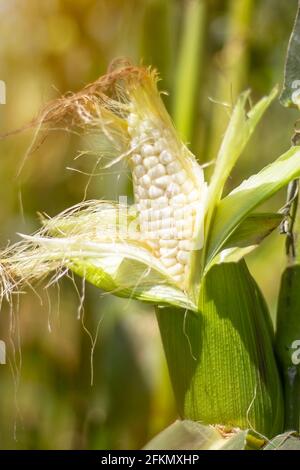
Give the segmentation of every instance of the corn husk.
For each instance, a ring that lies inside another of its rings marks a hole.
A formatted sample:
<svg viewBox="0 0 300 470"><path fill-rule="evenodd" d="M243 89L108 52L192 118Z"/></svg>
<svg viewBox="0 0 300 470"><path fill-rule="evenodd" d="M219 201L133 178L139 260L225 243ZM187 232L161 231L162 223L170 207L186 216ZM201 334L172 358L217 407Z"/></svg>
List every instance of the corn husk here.
<svg viewBox="0 0 300 470"><path fill-rule="evenodd" d="M265 302L255 282L243 262L236 264L224 264L214 266L205 277L202 284L199 308L200 313L197 317L192 313L170 308L157 308L157 315L174 391L182 418L216 425L221 424L229 427L245 429L250 428L266 436L271 437L282 431L283 421L283 400L280 382L273 351L273 334Z"/></svg>

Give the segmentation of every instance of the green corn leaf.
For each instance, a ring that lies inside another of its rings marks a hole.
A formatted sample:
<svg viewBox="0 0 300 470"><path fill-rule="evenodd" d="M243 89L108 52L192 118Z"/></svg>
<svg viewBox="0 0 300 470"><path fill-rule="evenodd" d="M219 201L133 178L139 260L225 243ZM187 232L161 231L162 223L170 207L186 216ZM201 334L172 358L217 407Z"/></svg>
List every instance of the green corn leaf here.
<svg viewBox="0 0 300 470"><path fill-rule="evenodd" d="M217 424L244 429L252 428L266 436L271 437L282 431L283 417L283 404L281 387L273 350L273 334L268 311L265 302L259 289L243 261L236 263L224 264L213 266L203 279L199 305L199 315L193 315L180 309L168 308L157 308L157 315L171 378L180 416L185 419L200 421L204 424Z"/></svg>
<svg viewBox="0 0 300 470"><path fill-rule="evenodd" d="M215 256L211 265L226 262L237 262L257 247L263 239L269 235L274 229L278 227L284 216L278 213L255 213L250 215L244 220L241 223L229 238L223 247L222 251Z"/></svg>
<svg viewBox="0 0 300 470"><path fill-rule="evenodd" d="M219 74L215 77L214 94L216 98L229 103L243 90L247 81L250 51L249 44L251 41L249 33L253 23L253 18L256 7L255 0L228 0L227 25L224 31L225 34L223 47L218 58L218 65L219 69L224 71L224 74ZM220 138L224 133L224 109L220 106L213 106L210 121L210 135L207 161L213 160L217 154Z"/></svg>
<svg viewBox="0 0 300 470"><path fill-rule="evenodd" d="M169 18L175 14L174 7L174 3L163 0L148 0L144 5L143 17L141 23L140 39L139 43L140 47L139 56L143 58L144 63L151 64L159 71L164 81L164 87L170 91L172 83L172 78L175 44L175 33L169 20Z"/></svg>
<svg viewBox="0 0 300 470"><path fill-rule="evenodd" d="M299 147L293 147L284 154L257 174L252 176L232 191L229 195L222 199L217 209L214 220L208 243L206 262L207 268L213 259L224 246L241 222L257 207L294 179L300 175L300 152Z"/></svg>
<svg viewBox="0 0 300 470"><path fill-rule="evenodd" d="M248 431L238 431L230 437L224 438L213 426L209 426L188 420L178 420L153 438L144 448L144 450L229 450L244 450L246 443L246 439Z"/></svg>
<svg viewBox="0 0 300 470"><path fill-rule="evenodd" d="M300 432L300 289L300 265L294 265L287 268L282 276L277 315L276 342L276 349L284 384L285 406L285 429L290 430L294 430Z"/></svg>
<svg viewBox="0 0 300 470"><path fill-rule="evenodd" d="M257 245L277 227L283 219L283 215L278 213L254 213L245 218L241 223L228 239L224 246L224 250L225 249L236 247L246 247L254 245Z"/></svg>
<svg viewBox="0 0 300 470"><path fill-rule="evenodd" d="M176 69L175 82L175 89L173 111L174 122L179 133L184 140L190 142L192 137L194 112L195 113L199 84L198 80L202 56L204 34L204 30L206 7L206 2L202 0L191 0L183 5L185 13L183 32Z"/></svg>
<svg viewBox="0 0 300 470"><path fill-rule="evenodd" d="M280 99L282 105L289 107L299 107L300 99L299 100L300 80L300 2L299 0L298 5L297 13L293 30L289 42L286 60L285 69L284 85Z"/></svg>
<svg viewBox="0 0 300 470"><path fill-rule="evenodd" d="M269 95L263 98L247 113L245 108L249 95L249 91L245 92L241 94L234 109L217 157L214 172L209 186L208 195L208 210L206 220L206 232L208 232L215 208L221 198L224 186L236 162L254 131L256 126L264 113L277 94L277 87Z"/></svg>
<svg viewBox="0 0 300 470"><path fill-rule="evenodd" d="M235 263L239 261L244 258L247 254L251 253L257 246L258 245L252 245L241 248L237 247L227 248L229 249L224 249L217 254L209 265L209 270L213 265L217 264L226 263ZM208 267L205 269L208 270Z"/></svg>

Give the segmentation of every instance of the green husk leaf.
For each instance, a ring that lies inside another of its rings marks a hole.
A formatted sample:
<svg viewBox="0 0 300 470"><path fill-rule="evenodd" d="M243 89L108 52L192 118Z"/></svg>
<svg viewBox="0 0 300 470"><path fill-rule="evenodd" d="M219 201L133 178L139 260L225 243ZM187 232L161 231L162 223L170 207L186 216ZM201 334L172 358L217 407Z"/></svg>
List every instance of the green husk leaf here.
<svg viewBox="0 0 300 470"><path fill-rule="evenodd" d="M264 97L247 113L245 108L250 92L248 91L241 94L234 109L217 157L214 172L208 190L208 198L209 204L206 219L207 233L209 230L209 226L215 210L215 208L221 198L224 186L235 164L253 133L259 121L266 110L277 94L277 87L272 90L269 96Z"/></svg>
<svg viewBox="0 0 300 470"><path fill-rule="evenodd" d="M205 276L202 282L199 306L199 315L193 315L180 309L168 308L157 308L157 315L174 391L181 418L200 421L204 424L218 424L230 427L245 429L252 428L264 435L271 437L282 431L283 413L282 391L273 350L273 332L266 304L259 289L243 261L236 263L215 265Z"/></svg>
<svg viewBox="0 0 300 470"><path fill-rule="evenodd" d="M272 439L263 449L264 450L300 450L300 439L298 434L292 431L290 431L283 434L281 434Z"/></svg>
<svg viewBox="0 0 300 470"><path fill-rule="evenodd" d="M279 213L252 213L244 220L241 223L228 239L224 245L224 249L236 247L240 247L242 248L254 245L258 246L257 245L267 236L280 224L283 219L283 215Z"/></svg>
<svg viewBox="0 0 300 470"><path fill-rule="evenodd" d="M97 242L69 237L65 238L50 238L35 236L23 236L24 239L39 246L39 250L35 256L38 262L51 259L59 262L98 287L122 297L128 297L156 304L170 304L197 311L196 307L186 295L173 282L167 275L158 261L153 257L149 251L137 245L121 242ZM9 261L13 263L13 258Z"/></svg>
<svg viewBox="0 0 300 470"><path fill-rule="evenodd" d="M178 420L172 424L152 439L144 448L144 450L228 450L241 450L245 448L246 438L248 431L242 431L238 430L230 437L224 437L212 426L203 425L203 424L188 420Z"/></svg>
<svg viewBox="0 0 300 470"><path fill-rule="evenodd" d="M209 239L206 260L206 265L209 265L218 252L222 249L239 224L258 206L268 199L292 180L296 178L300 175L300 151L299 147L292 147L284 154L257 174L252 176L235 189L221 201L217 209Z"/></svg>
<svg viewBox="0 0 300 470"><path fill-rule="evenodd" d="M283 219L284 215L277 213L255 213L249 215L238 227L229 238L225 244L221 252L216 255L211 264L211 265L226 262L236 262L240 260L258 246L264 238L268 236L280 223Z"/></svg>
<svg viewBox="0 0 300 470"><path fill-rule="evenodd" d="M217 450L244 450L246 446L247 440L248 430L240 430L231 436L232 437L225 438L220 447L217 448Z"/></svg>
<svg viewBox="0 0 300 470"><path fill-rule="evenodd" d="M256 247L257 249L257 245L251 245L241 248L237 247L227 248L229 249L224 249L215 256L209 266L209 270L213 265L217 264L228 263L234 263L239 261L244 258L247 254L251 253Z"/></svg>
<svg viewBox="0 0 300 470"><path fill-rule="evenodd" d="M166 449L171 450L202 450L209 449L217 443L222 442L223 440L219 432L211 426L204 425L188 420L184 420L182 421L178 420L165 429L152 439L144 448L146 450L162 450Z"/></svg>
<svg viewBox="0 0 300 470"><path fill-rule="evenodd" d="M73 260L69 265L70 269L97 287L112 293L117 296L139 300L157 305L158 304L162 305L167 304L191 310L197 312L197 308L185 294L175 286L166 283L166 279L159 272L149 268L149 266L139 261L119 256L109 256L101 259L88 259Z"/></svg>

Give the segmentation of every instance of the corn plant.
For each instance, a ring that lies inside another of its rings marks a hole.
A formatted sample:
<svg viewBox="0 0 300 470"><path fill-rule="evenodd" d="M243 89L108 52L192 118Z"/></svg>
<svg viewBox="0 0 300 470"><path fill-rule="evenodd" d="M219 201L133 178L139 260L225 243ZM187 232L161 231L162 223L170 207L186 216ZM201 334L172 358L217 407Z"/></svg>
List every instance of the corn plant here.
<svg viewBox="0 0 300 470"><path fill-rule="evenodd" d="M21 235L21 241L2 252L0 258L0 297L11 302L14 296L35 282L51 276L50 285L70 271L105 291L117 296L134 299L154 305L178 409L181 420L148 444L147 448L227 448L262 447L267 441L285 430L299 430L299 378L293 367L295 380L291 386L290 355L286 361L286 317L292 315L289 329L299 326L295 318L299 299L291 302L290 286L297 285L299 267L298 260L291 276L288 272L283 279L279 308L276 349L281 369L277 366L274 348L274 332L265 300L247 267L244 257L258 246L272 231L286 223L287 210L295 200L291 198L282 212L260 212L256 209L277 192L300 176L300 147L294 145L258 173L252 175L227 194L224 189L231 172L264 113L277 95L276 88L251 108L249 91L242 93L231 110L229 122L220 147L214 158L212 176L208 178L198 160L181 139L181 135L189 137L195 83L180 96L178 90L174 108L175 119L180 130L179 134L165 107L158 86L158 73L152 68L136 67L125 61L116 61L106 74L77 93L67 95L47 105L31 124L39 130L49 126L74 128L77 132L96 135L100 154L105 162L103 170L122 160L131 172L134 202L93 200L80 203L52 218L42 218L42 228L32 235ZM192 53L186 60L182 57L177 87L183 87L185 67L195 72L195 58ZM189 13L194 28L201 24L204 9L193 4ZM269 448L278 448L282 444L278 437L268 443ZM190 44L192 36L187 28L186 44ZM283 389L280 374L287 376Z"/></svg>
<svg viewBox="0 0 300 470"><path fill-rule="evenodd" d="M231 113L230 121L216 160L211 180L206 183L202 167L178 136L157 89L158 74L152 69L117 63L114 69L78 93L61 98L46 107L36 121L39 126L69 122L79 130L99 133L100 149L109 160L105 167L123 159L128 164L132 176L134 204L100 201L83 202L51 219L44 219L42 229L31 236L22 235L23 240L1 254L1 296L8 299L27 284L53 273L55 281L68 269L100 288L117 296L133 298L154 304L159 324L180 417L213 425L228 433L237 428L246 429L251 428L271 438L283 429L283 398L273 350L273 334L266 304L243 259L244 255L254 249L282 220L282 214L254 212L256 208L292 180L300 176L300 149L294 146L257 174L253 175L227 195L223 196L225 182L264 112L276 95L276 89L247 111L249 92L242 93Z"/></svg>

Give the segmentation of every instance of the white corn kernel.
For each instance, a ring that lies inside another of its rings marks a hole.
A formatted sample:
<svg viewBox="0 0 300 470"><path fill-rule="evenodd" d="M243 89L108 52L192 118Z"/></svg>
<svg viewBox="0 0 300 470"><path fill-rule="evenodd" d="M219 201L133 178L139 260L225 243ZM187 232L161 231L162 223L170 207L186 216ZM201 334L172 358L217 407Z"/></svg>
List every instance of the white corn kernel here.
<svg viewBox="0 0 300 470"><path fill-rule="evenodd" d="M183 194L177 194L179 195L175 195L172 199L172 203L174 206L178 206L179 208L184 207L185 207L187 200L186 201L186 196Z"/></svg>
<svg viewBox="0 0 300 470"><path fill-rule="evenodd" d="M142 185L146 188L150 188L151 184L151 180L149 176L146 174L143 176L142 176L140 180Z"/></svg>
<svg viewBox="0 0 300 470"><path fill-rule="evenodd" d="M171 182L168 186L166 190L166 194L171 197L179 194L180 192L180 186L178 184Z"/></svg>
<svg viewBox="0 0 300 470"><path fill-rule="evenodd" d="M161 131L159 129L153 128L152 131L152 136L154 140L158 141L161 137ZM156 146L155 147L156 149Z"/></svg>
<svg viewBox="0 0 300 470"><path fill-rule="evenodd" d="M155 184L159 187L163 188L167 188L170 182L169 176L162 176L158 178L157 178L155 182Z"/></svg>
<svg viewBox="0 0 300 470"><path fill-rule="evenodd" d="M182 265L179 263L177 263L169 269L169 273L173 276L178 275L184 273L184 269Z"/></svg>
<svg viewBox="0 0 300 470"><path fill-rule="evenodd" d="M162 262L165 267L169 268L175 265L176 263L176 258L162 258Z"/></svg>
<svg viewBox="0 0 300 470"><path fill-rule="evenodd" d="M172 177L174 182L179 184L182 185L187 179L187 175L185 171L186 170L182 170L177 173L175 173Z"/></svg>
<svg viewBox="0 0 300 470"><path fill-rule="evenodd" d="M169 248L168 249L177 247L178 243L178 241L174 239L167 239L161 238L160 237L159 242L160 247L167 248Z"/></svg>
<svg viewBox="0 0 300 470"><path fill-rule="evenodd" d="M155 240L154 241L159 239L159 235L157 231L147 230L145 233L147 241L148 240L153 240L151 241Z"/></svg>
<svg viewBox="0 0 300 470"><path fill-rule="evenodd" d="M161 221L161 228L164 229L170 229L174 228L174 219L169 217L167 218L162 218Z"/></svg>
<svg viewBox="0 0 300 470"><path fill-rule="evenodd" d="M193 244L190 240L181 240L178 242L178 246L180 250L184 250L188 251L192 250Z"/></svg>
<svg viewBox="0 0 300 470"><path fill-rule="evenodd" d="M191 239L193 235L193 229L192 227L189 227L177 233L181 236L178 238L183 239Z"/></svg>
<svg viewBox="0 0 300 470"><path fill-rule="evenodd" d="M167 145L167 140L164 138L159 138L156 142L155 144L155 148L156 152L160 153L164 151L165 151L166 148L168 144Z"/></svg>
<svg viewBox="0 0 300 470"><path fill-rule="evenodd" d="M149 144L144 144L141 151L142 155L144 158L150 156L154 155L155 151L153 146Z"/></svg>
<svg viewBox="0 0 300 470"><path fill-rule="evenodd" d="M169 207L169 202L168 198L164 195L155 200L151 201L151 206L152 208L157 210L158 209L162 209L168 207ZM163 190L162 193L164 193Z"/></svg>
<svg viewBox="0 0 300 470"><path fill-rule="evenodd" d="M162 196L163 196L164 193L163 190L153 185L149 187L149 198L152 199L156 199Z"/></svg>
<svg viewBox="0 0 300 470"><path fill-rule="evenodd" d="M187 264L189 259L190 254L189 253L188 251L179 250L177 254L177 260L182 264Z"/></svg>
<svg viewBox="0 0 300 470"><path fill-rule="evenodd" d="M181 186L182 191L186 194L190 193L194 188L192 181L188 179L188 180L185 181Z"/></svg>
<svg viewBox="0 0 300 470"><path fill-rule="evenodd" d="M174 229L164 229L160 231L160 240L164 240L162 239L168 240L168 241L176 238L175 235Z"/></svg>
<svg viewBox="0 0 300 470"><path fill-rule="evenodd" d="M165 248L160 248L160 255L163 257L161 258L167 257L165 258L176 257L177 255L177 249L176 247L171 249Z"/></svg>
<svg viewBox="0 0 300 470"><path fill-rule="evenodd" d="M132 164L136 166L141 164L142 163L142 159L141 155L137 154L134 154L131 158L131 160Z"/></svg>
<svg viewBox="0 0 300 470"><path fill-rule="evenodd" d="M134 176L135 174L138 178L141 177L146 174L146 171L144 167L145 166L139 165L134 168Z"/></svg>
<svg viewBox="0 0 300 470"><path fill-rule="evenodd" d="M180 220L180 219L184 218L185 214L185 208L181 207L181 206L180 204L180 208L175 208L174 211L174 217L176 220Z"/></svg>
<svg viewBox="0 0 300 470"><path fill-rule="evenodd" d="M144 211L151 208L151 201L148 199L141 199L139 202L138 206L138 210L140 214Z"/></svg>
<svg viewBox="0 0 300 470"><path fill-rule="evenodd" d="M159 162L158 158L154 156L148 156L148 157L144 159L143 163L146 168L149 169L155 167Z"/></svg>
<svg viewBox="0 0 300 470"><path fill-rule="evenodd" d="M152 129L153 127L151 121L148 119L144 120L140 125L140 131L143 132L149 132L149 130L152 134Z"/></svg>
<svg viewBox="0 0 300 470"><path fill-rule="evenodd" d="M191 202L193 202L197 200L198 198L199 200L199 194L197 190L195 189L189 193L188 196L188 200Z"/></svg>
<svg viewBox="0 0 300 470"><path fill-rule="evenodd" d="M161 163L165 165L170 164L174 159L172 155L169 151L165 150L164 149L161 153L159 158Z"/></svg>
<svg viewBox="0 0 300 470"><path fill-rule="evenodd" d="M160 177L164 176L166 173L165 167L162 164L158 163L157 165L152 168L148 171L148 174L151 179L157 179Z"/></svg>
<svg viewBox="0 0 300 470"><path fill-rule="evenodd" d="M173 277L174 281L178 283L179 284L183 283L184 281L184 274L180 274L178 275L174 275Z"/></svg>
<svg viewBox="0 0 300 470"><path fill-rule="evenodd" d="M164 219L167 218L171 217L173 215L173 211L172 207L166 207L164 208L159 210L159 214L160 218Z"/></svg>
<svg viewBox="0 0 300 470"><path fill-rule="evenodd" d="M148 193L146 189L141 186L138 186L137 191L138 196L142 199L147 199L148 197Z"/></svg>
<svg viewBox="0 0 300 470"><path fill-rule="evenodd" d="M178 163L179 162L174 161L170 163L167 166L167 173L170 175L174 174L180 171L181 168L180 167Z"/></svg>

